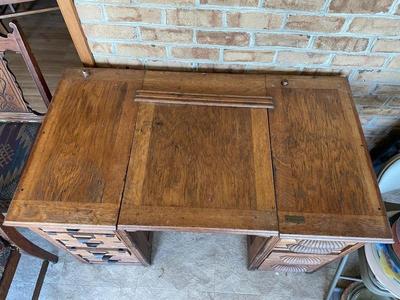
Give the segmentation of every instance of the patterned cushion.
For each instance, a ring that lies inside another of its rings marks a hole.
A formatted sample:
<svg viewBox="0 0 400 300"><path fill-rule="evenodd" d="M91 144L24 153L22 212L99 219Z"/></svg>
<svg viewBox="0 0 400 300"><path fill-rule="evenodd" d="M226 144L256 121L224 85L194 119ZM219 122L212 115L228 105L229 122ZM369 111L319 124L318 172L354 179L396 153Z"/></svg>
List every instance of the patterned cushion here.
<svg viewBox="0 0 400 300"><path fill-rule="evenodd" d="M22 170L29 155L30 150L35 138L40 125L39 123L0 123L0 211L6 211L16 189Z"/></svg>
<svg viewBox="0 0 400 300"><path fill-rule="evenodd" d="M4 271L6 265L8 261L11 250L11 247L9 243L2 238L0 236L0 279Z"/></svg>

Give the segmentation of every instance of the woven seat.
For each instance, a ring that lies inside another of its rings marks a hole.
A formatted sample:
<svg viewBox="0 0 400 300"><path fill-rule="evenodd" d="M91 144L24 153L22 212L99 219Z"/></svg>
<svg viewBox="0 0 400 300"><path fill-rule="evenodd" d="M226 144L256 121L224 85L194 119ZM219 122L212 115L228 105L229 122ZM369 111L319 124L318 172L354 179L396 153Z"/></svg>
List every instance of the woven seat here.
<svg viewBox="0 0 400 300"><path fill-rule="evenodd" d="M27 160L31 148L34 142L40 124L36 123L0 123L0 208L1 212L6 212L14 193L20 177L23 168Z"/></svg>
<svg viewBox="0 0 400 300"><path fill-rule="evenodd" d="M4 218L3 213L7 211L19 181L43 118L43 112L38 112L31 108L28 101L24 97L15 77L11 72L5 59L4 52L9 51L19 53L25 61L27 68L41 95L46 109L51 99L51 94L45 82L42 74L21 31L16 23L12 21L9 25L13 31L5 36L0 35L0 211L0 295L0 299L6 299L12 281L22 252L33 256L42 259L42 266L35 287L32 299L38 299L49 262L56 263L58 259L57 255L52 254L37 246L27 239L13 227L3 226Z"/></svg>
<svg viewBox="0 0 400 300"><path fill-rule="evenodd" d="M10 244L7 241L0 237L0 279L2 276L6 266L9 259L12 248Z"/></svg>

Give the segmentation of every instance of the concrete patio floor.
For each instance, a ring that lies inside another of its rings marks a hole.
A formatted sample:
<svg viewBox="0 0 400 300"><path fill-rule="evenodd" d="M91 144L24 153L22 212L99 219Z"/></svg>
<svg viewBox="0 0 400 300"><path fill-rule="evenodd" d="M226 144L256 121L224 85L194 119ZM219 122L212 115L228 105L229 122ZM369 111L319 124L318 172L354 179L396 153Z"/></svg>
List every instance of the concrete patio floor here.
<svg viewBox="0 0 400 300"><path fill-rule="evenodd" d="M81 263L69 254L55 248L40 237L23 229L25 235L39 245L59 255L59 263L50 265L42 290L40 299L155 299L233 299L238 300L247 299L323 299L325 293L335 270L336 262L312 274L291 274L255 271L247 271L246 266L246 245L244 236L215 234L167 233L157 233L154 237L153 264L149 267L122 265L91 265ZM40 267L41 261L27 255L23 255L7 299L23 300L30 299Z"/></svg>

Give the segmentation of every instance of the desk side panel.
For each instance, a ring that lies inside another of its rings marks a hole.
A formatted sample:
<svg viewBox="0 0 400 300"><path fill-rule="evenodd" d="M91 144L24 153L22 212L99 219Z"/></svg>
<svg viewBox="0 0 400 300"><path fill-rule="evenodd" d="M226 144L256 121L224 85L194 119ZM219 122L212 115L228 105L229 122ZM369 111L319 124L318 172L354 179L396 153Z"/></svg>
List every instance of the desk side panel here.
<svg viewBox="0 0 400 300"><path fill-rule="evenodd" d="M270 81L267 76L267 94L275 98L275 110L269 110L274 174L280 233L286 237L295 236L303 238L309 236L316 238L354 238L361 241L391 241L392 237L380 196L357 115L349 93L346 79L338 77L330 77L308 78L308 82L296 77L288 78L287 86L282 86L274 76Z"/></svg>
<svg viewBox="0 0 400 300"><path fill-rule="evenodd" d="M40 223L53 224L70 224L115 227L117 221L131 145L136 109L133 99L135 90L142 87L143 71L128 71L125 76L130 78L125 81L111 79L117 77L112 70L98 70L92 69L86 78L77 74L77 70L68 71L60 83L51 105L49 112L41 128L7 215L6 224L17 225Z"/></svg>

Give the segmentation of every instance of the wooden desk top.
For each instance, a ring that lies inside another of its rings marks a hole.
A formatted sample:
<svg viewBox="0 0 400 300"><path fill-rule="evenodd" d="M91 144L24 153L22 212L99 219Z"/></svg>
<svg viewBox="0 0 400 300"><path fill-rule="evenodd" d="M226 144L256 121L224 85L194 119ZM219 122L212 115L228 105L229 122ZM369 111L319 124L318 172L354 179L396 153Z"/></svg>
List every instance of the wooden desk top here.
<svg viewBox="0 0 400 300"><path fill-rule="evenodd" d="M123 191L126 172L134 129L134 118L136 108L132 100L136 90L142 86L143 71L116 71L94 72L90 79L85 79L80 70L68 70L59 84L44 122L41 128L7 214L7 223L22 226L35 226L48 224L56 226L74 225L115 229Z"/></svg>
<svg viewBox="0 0 400 300"><path fill-rule="evenodd" d="M371 166L359 122L349 91L346 79L339 77L317 77L250 74L214 74L103 69L92 69L86 79L80 70L68 70L60 84L34 147L7 215L5 224L17 226L72 226L135 230L171 230L218 231L262 235L273 235L369 241L391 241L391 233ZM271 95L274 109L263 108L269 101ZM280 84L287 79L287 85Z"/></svg>

